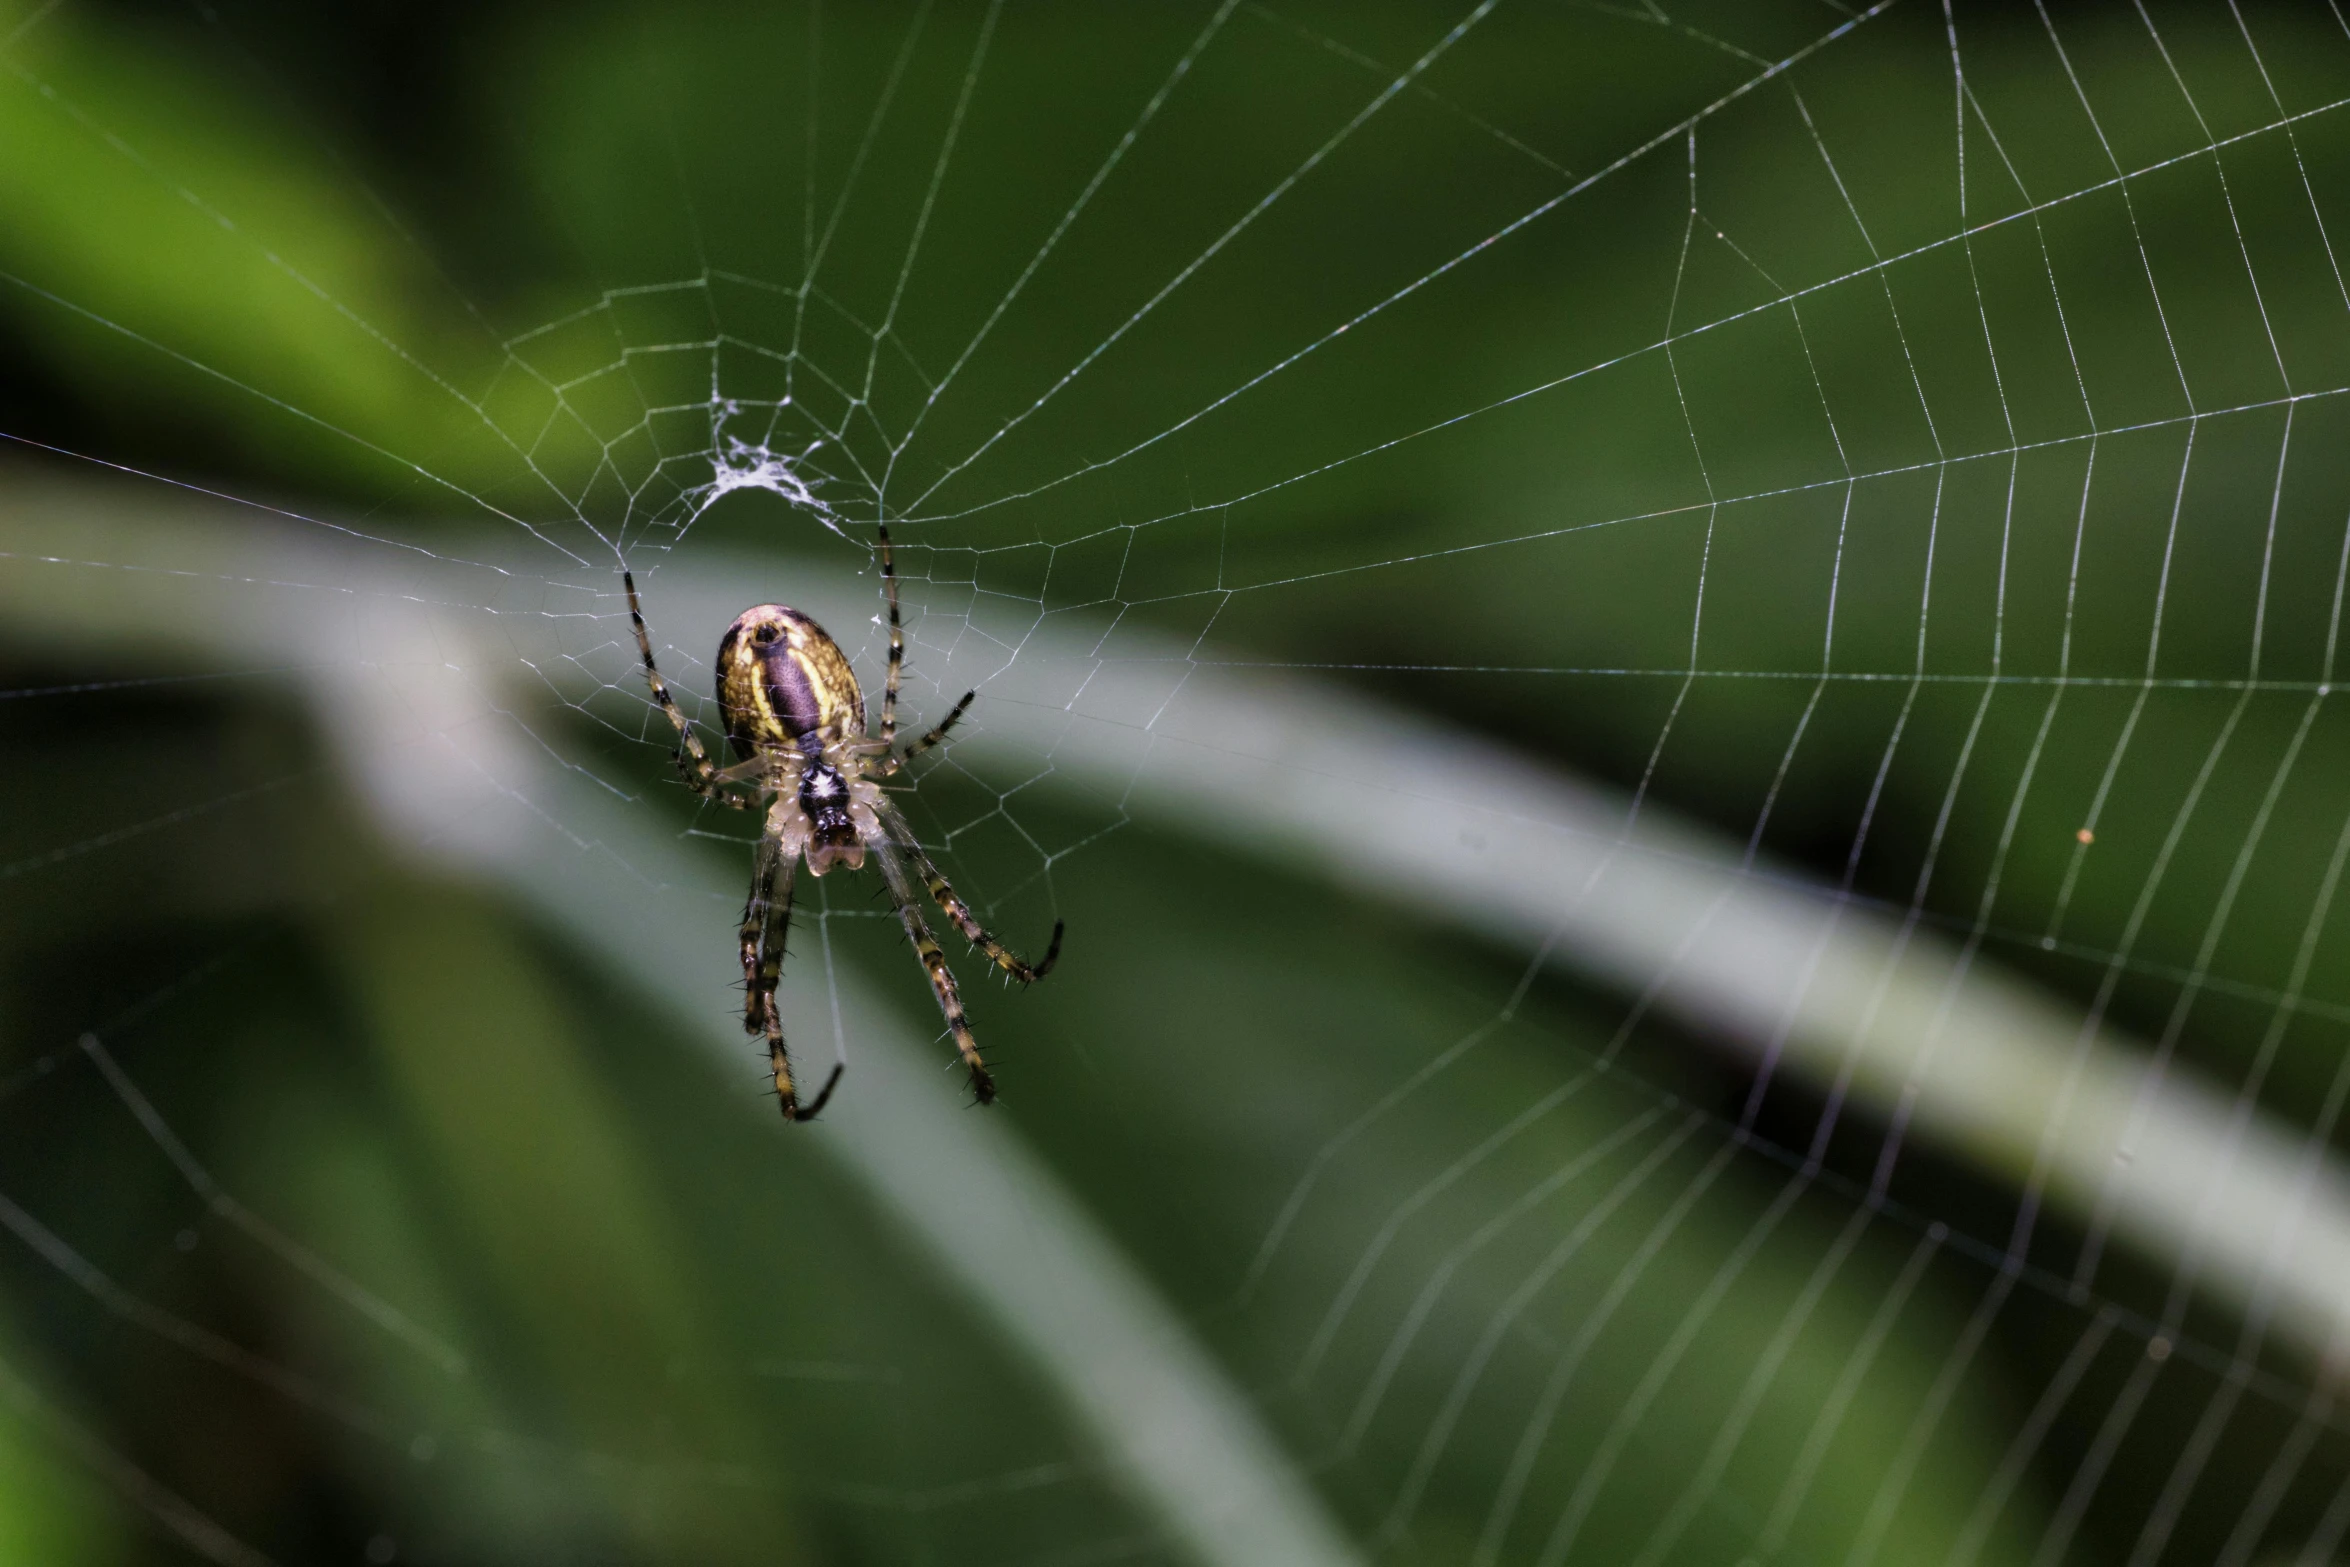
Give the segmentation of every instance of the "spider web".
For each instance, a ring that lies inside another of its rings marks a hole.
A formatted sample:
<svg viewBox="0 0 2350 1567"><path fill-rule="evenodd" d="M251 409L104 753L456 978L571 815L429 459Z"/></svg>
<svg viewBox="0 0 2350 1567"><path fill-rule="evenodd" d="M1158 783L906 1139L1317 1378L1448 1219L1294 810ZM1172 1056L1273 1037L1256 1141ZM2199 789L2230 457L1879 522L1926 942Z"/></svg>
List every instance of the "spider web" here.
<svg viewBox="0 0 2350 1567"><path fill-rule="evenodd" d="M0 21L9 121L53 183L8 175L10 329L65 392L9 412L10 797L0 1272L0 1520L44 1559L1213 1559L933 1245L857 1173L897 1084L854 1024L869 993L928 1039L925 989L870 881L806 883L784 992L803 1069L849 1068L828 1123L784 1133L754 1115L758 1080L663 1046L697 1027L541 907L464 872L486 828L385 776L458 779L500 745L576 792L498 780L523 865L597 861L723 971L748 838L674 789L617 584L635 571L665 673L710 737L708 649L741 606L780 598L822 618L877 696L885 642L870 541L888 523L907 594L906 732L979 695L905 803L956 884L1017 948L1069 921L1063 968L1023 997L966 982L1007 1102L990 1113L1115 1242L1360 1561L2328 1561L2350 1531L2337 1292L2296 1216L2342 1204L2344 731L2332 698L2350 537L2350 293L2341 264L2350 31L2337 11L1482 4L1446 13L1228 4L1150 12L935 7L597 18L476 35L497 113L445 131L500 196L465 209L434 174L377 184L282 16L155 20L58 4ZM1773 991L1698 995L1709 942L1779 952L1733 901L1748 886L1815 900ZM423 670L473 698L353 767L356 694ZM1890 1077L1868 1052L1916 962L1939 988ZM1577 836L1602 844L1588 882L1526 890L1511 875ZM2220 1154L2208 1189L2163 1192L2202 1106ZM1712 866L1703 917L1644 914L1660 876ZM2226 1207L2262 1158L2283 1214ZM2080 1153L2080 1106L2111 1112L2112 1148ZM1998 1067L1982 1108L1948 1086L1978 1062ZM1060 1222L1005 1185L1013 1231ZM1816 1008L1858 1019L1821 1048Z"/></svg>

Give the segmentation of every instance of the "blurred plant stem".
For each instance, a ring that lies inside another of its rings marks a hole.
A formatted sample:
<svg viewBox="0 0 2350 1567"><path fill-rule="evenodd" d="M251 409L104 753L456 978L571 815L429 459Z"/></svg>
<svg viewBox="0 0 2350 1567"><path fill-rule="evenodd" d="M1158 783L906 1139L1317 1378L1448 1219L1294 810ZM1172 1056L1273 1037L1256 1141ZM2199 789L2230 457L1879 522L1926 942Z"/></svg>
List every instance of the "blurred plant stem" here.
<svg viewBox="0 0 2350 1567"><path fill-rule="evenodd" d="M122 1544L86 1478L58 1459L68 1452L122 1489L150 1482L58 1409L26 1378L17 1346L0 1323L0 1561L74 1567L120 1560ZM180 1534L194 1546L203 1535L201 1520L189 1519Z"/></svg>
<svg viewBox="0 0 2350 1567"><path fill-rule="evenodd" d="M658 1190L593 1066L578 1057L582 1032L571 1008L503 919L466 893L396 878L341 904L330 929L387 1070L383 1074L430 1145L453 1212L475 1231L467 1238L530 1336L514 1346L521 1380L551 1387L572 1404L555 1424L569 1443L585 1451L637 1450L637 1463L696 1463L708 1454L747 1455L759 1450L756 1423L738 1403L744 1384L711 1380L714 1356L697 1331L690 1259L673 1247L648 1195ZM616 1518L648 1560L729 1560L756 1541L775 1561L798 1558L788 1519L771 1494L746 1488L725 1511L680 1507ZM646 1430L643 1410L665 1410L664 1422Z"/></svg>
<svg viewBox="0 0 2350 1567"><path fill-rule="evenodd" d="M1938 936L1807 884L1651 804L1635 818L1623 800L1384 708L1293 680L1251 680L1201 667L1194 654L1136 642L1105 664L1094 635L1041 630L1006 668L932 670L951 687L990 674L990 716L963 741L979 756L1049 757L1058 779L1447 916L1606 980L1755 1053L1763 1071L1790 1070L1966 1154L2027 1195L2131 1240L2278 1324L2319 1360L2337 1352L2350 1299L2350 1183L2324 1147L2144 1053ZM502 725L500 691L480 683L513 661L514 646L451 663L449 609L423 610L389 577L373 588L365 557L310 537L162 522L69 489L46 503L21 495L6 546L21 557L83 551L121 562L200 561L219 589L201 596L157 573L14 572L0 588L21 624L79 642L155 627L193 659L269 659L317 671L324 718L356 785L400 838L469 870L530 887L545 869L501 811L555 787L538 756ZM726 620L743 573L716 562L658 577L664 636L699 642ZM843 625L865 586L804 565L793 569L798 602ZM307 557L318 579L344 585L331 602L280 593L249 603L231 579L281 574ZM613 855L608 843L539 806L582 855ZM669 865L676 857L648 841L614 857L627 866ZM600 793L578 804L633 839L644 831L599 805ZM543 673L578 668L551 647L526 656ZM364 665L334 661L356 633L371 651ZM125 598L153 592L150 614L124 616Z"/></svg>
<svg viewBox="0 0 2350 1567"><path fill-rule="evenodd" d="M734 980L731 942L706 940L701 913L740 898L736 880L574 770L556 767L497 716L502 697L409 595L318 542L118 508L95 492L66 489L44 506L22 490L0 534L0 556L70 571L144 540L224 588L264 551L270 574L324 572L353 591L271 598L283 616L167 587L175 609L132 605L150 579L33 585L50 571L0 573L0 607L24 633L88 651L133 632L151 656L207 661L223 656L312 671L317 718L380 834L422 862L504 889L673 1016L679 1031L739 1067L740 1028L707 1004ZM857 1177L1038 1368L1109 1454L1114 1475L1193 1561L1340 1565L1355 1559L1319 1500L1181 1321L1019 1139L1004 1115L976 1119L935 1078L936 1055L889 1011L864 1001L851 976L835 974L829 997L857 1045L849 1093L817 1126L792 1133ZM661 1357L689 1348L688 1310L664 1284L682 1277L641 1206L611 1114L567 1062L558 999L498 955L512 940L474 910L407 892L367 906L340 939L392 1051L391 1072L442 1154L505 1287L534 1297L535 1353L549 1366L623 1363L581 1418L592 1425L688 1396L723 1431L723 1397L662 1386ZM581 1286L614 1276L637 1281L637 1298L594 1300ZM356 636L368 646L358 663L334 654ZM502 1107L534 1106L521 1125Z"/></svg>

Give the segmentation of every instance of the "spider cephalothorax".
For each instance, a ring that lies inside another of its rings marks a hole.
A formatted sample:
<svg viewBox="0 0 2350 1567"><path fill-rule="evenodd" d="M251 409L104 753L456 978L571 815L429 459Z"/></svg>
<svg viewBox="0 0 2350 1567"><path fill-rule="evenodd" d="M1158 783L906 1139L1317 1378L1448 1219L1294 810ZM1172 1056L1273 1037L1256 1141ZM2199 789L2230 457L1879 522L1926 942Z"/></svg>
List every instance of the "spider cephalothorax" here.
<svg viewBox="0 0 2350 1567"><path fill-rule="evenodd" d="M942 876L880 783L942 739L973 699L967 692L938 726L900 752L894 747L895 709L904 650L889 534L880 530L879 550L891 638L879 736L868 738L862 694L846 655L813 619L781 604L757 605L738 616L721 639L716 662L719 714L737 763L716 768L659 674L631 574L623 572L630 613L653 696L681 736L678 766L695 793L729 807L765 811L739 942L746 993L744 1026L768 1040L776 1089L787 1120L811 1119L829 1099L842 1068L836 1067L811 1104L799 1103L775 1003L797 865L804 859L811 875L821 876L837 864L856 871L872 856L882 872L900 921L912 940L982 1104L994 1099L994 1085L967 1024L954 979L922 914L915 876L963 935L1010 975L1027 983L1044 976L1056 960L1063 932L1058 922L1043 960L1028 965L989 934Z"/></svg>

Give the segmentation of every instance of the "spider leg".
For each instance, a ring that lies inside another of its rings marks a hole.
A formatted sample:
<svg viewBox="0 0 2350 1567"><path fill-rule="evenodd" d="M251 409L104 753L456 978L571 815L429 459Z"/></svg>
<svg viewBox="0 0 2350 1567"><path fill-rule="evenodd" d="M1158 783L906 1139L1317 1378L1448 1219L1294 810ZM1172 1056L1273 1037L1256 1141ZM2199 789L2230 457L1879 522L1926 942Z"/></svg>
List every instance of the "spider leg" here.
<svg viewBox="0 0 2350 1567"><path fill-rule="evenodd" d="M902 924L916 949L960 1055L969 1072L970 1084L976 1100L983 1105L995 1100L995 1086L970 1029L955 980L946 965L944 955L921 914L918 899L904 864L891 844L883 842L872 846Z"/></svg>
<svg viewBox="0 0 2350 1567"><path fill-rule="evenodd" d="M875 769L875 777L887 777L893 775L914 759L942 741L974 700L976 691L967 691L939 724L919 739L908 745L902 753L891 755Z"/></svg>
<svg viewBox="0 0 2350 1567"><path fill-rule="evenodd" d="M686 783L696 794L734 808L750 808L755 802L726 792L717 771L688 720L674 700L658 669L631 572L624 568L623 579L632 625L653 696L680 736L682 744L674 759Z"/></svg>
<svg viewBox="0 0 2350 1567"><path fill-rule="evenodd" d="M981 950L1005 972L1026 985L1048 975L1057 961L1065 929L1065 923L1057 920L1043 959L1032 965L1019 957L982 926L965 902L960 899L918 841L901 811L885 800L878 813L888 836L923 879L930 895L972 945Z"/></svg>
<svg viewBox="0 0 2350 1567"><path fill-rule="evenodd" d="M717 770L715 775L721 783L748 786L755 792L740 802L747 808L758 804L760 792L771 797L796 791L799 758L796 752L770 750L760 752L748 760Z"/></svg>
<svg viewBox="0 0 2350 1567"><path fill-rule="evenodd" d="M763 836L756 848L749 891L739 930L738 942L745 994L743 1026L747 1033L758 1035L765 1030L766 997L772 994L772 983L763 992L761 981L770 922L777 902L782 902L784 923L788 926L794 866L782 863L779 842L773 834ZM780 953L775 964L776 977L780 978ZM778 929L776 946L780 947L783 931Z"/></svg>
<svg viewBox="0 0 2350 1567"><path fill-rule="evenodd" d="M877 518L878 553L886 600L889 638L887 669L880 720L879 738L886 745L894 740L897 704L904 653L899 594L892 544L886 523Z"/></svg>
<svg viewBox="0 0 2350 1567"><path fill-rule="evenodd" d="M830 1099L844 1068L837 1064L812 1103L802 1106L798 1099L775 996L780 977L792 909L796 860L785 858L771 834L759 846L740 934L740 951L746 990L744 1020L745 1032L764 1036L769 1047L772 1072L784 1120L804 1122L814 1119Z"/></svg>

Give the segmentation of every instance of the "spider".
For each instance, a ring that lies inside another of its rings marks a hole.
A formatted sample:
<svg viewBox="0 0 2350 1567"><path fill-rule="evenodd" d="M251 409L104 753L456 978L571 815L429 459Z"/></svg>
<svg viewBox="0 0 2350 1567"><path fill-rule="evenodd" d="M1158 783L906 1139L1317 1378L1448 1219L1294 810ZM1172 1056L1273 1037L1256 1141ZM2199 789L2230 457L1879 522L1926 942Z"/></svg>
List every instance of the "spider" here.
<svg viewBox="0 0 2350 1567"><path fill-rule="evenodd" d="M994 1083L968 1025L954 978L920 908L916 876L959 931L1013 978L1029 984L1051 971L1060 951L1064 925L1057 921L1043 960L1027 964L985 929L939 871L881 784L944 738L976 696L967 691L938 725L901 751L894 744L903 647L898 591L888 530L880 525L878 555L888 613L889 649L879 735L869 739L862 691L841 648L812 618L780 604L759 604L739 614L722 637L715 662L719 714L737 764L716 767L659 673L631 572L622 573L629 611L652 695L681 737L675 763L695 795L728 808L765 811L738 940L745 990L744 1029L766 1040L784 1120L809 1121L825 1108L843 1072L837 1064L812 1103L798 1099L776 1003L797 864L804 856L810 874L821 877L836 864L859 870L869 855L876 861L900 921L919 956L980 1104L994 1101Z"/></svg>

